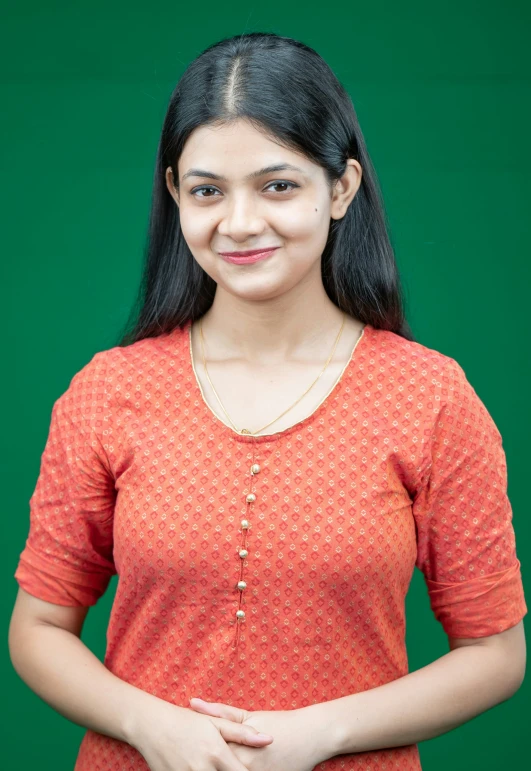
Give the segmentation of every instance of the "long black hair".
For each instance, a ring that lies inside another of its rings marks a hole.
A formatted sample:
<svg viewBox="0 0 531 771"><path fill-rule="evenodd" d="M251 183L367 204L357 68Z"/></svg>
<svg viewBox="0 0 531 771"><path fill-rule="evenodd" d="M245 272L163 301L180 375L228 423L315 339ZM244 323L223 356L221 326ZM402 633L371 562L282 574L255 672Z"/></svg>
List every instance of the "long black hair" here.
<svg viewBox="0 0 531 771"><path fill-rule="evenodd" d="M123 346L168 332L202 316L212 305L217 284L197 263L182 235L178 209L166 186L165 171L168 166L172 167L174 183L178 185L177 164L188 136L198 127L243 119L274 140L304 155L323 168L330 188L345 173L347 157L356 159L362 167L362 182L342 219L331 220L327 242L321 257L322 281L328 296L340 309L363 322L414 341L413 334L404 316L403 296L380 189L350 97L331 69L316 51L299 41L272 33L251 32L224 39L208 47L188 66L171 95L158 146L144 268L140 290L119 344Z"/></svg>

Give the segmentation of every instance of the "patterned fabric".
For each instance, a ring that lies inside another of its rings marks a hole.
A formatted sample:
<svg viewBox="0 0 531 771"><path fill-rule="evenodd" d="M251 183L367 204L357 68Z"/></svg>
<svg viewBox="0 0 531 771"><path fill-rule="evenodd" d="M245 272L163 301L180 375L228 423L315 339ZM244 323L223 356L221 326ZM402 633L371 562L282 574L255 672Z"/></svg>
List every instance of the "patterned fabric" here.
<svg viewBox="0 0 531 771"><path fill-rule="evenodd" d="M109 624L105 665L121 679L174 704L187 707L192 696L257 710L293 709L374 688L409 673L405 641L405 598L415 565L424 575L433 612L449 635L480 638L514 626L527 613L508 497L506 463L500 433L458 363L447 355L367 324L340 379L315 412L288 429L269 436L239 435L213 414L203 398L191 361L189 325L169 334L97 353L73 378L67 391L56 401L36 487L30 502L30 531L14 577L26 591L46 601L67 606L94 606L114 573L119 577ZM149 768L140 754L127 744L87 730L79 751L75 771L119 771ZM356 754L340 755L317 766L323 771L380 771L421 769L417 744Z"/></svg>

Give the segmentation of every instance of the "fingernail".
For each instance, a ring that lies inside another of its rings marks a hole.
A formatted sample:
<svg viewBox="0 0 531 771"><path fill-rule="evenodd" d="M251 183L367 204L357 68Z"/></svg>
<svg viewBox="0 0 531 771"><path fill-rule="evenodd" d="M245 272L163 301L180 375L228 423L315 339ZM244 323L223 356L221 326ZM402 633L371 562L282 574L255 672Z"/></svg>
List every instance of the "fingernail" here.
<svg viewBox="0 0 531 771"><path fill-rule="evenodd" d="M258 733L254 736L258 739L266 739L268 740L274 738L270 735L269 735L262 733Z"/></svg>

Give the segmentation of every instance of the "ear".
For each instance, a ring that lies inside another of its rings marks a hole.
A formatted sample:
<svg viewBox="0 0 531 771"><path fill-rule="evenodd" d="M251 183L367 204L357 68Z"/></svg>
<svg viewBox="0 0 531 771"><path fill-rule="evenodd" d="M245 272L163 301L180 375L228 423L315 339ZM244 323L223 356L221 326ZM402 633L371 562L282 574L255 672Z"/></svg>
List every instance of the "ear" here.
<svg viewBox="0 0 531 771"><path fill-rule="evenodd" d="M174 180L173 173L171 166L168 166L165 173L166 185L176 204L179 206L179 194L174 184Z"/></svg>
<svg viewBox="0 0 531 771"><path fill-rule="evenodd" d="M334 219L341 219L345 214L350 204L357 192L361 183L362 175L363 171L361 165L355 159L349 158L347 161L347 167L342 177L337 181L332 195L330 216Z"/></svg>

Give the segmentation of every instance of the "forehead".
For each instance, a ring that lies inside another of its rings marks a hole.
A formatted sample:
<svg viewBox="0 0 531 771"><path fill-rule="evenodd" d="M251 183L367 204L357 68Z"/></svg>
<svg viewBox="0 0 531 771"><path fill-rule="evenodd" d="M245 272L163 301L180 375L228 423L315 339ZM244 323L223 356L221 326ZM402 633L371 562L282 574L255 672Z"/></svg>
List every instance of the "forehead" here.
<svg viewBox="0 0 531 771"><path fill-rule="evenodd" d="M191 167L199 167L228 177L247 174L259 168L274 164L288 164L299 169L307 176L312 176L318 167L304 155L280 144L280 142L260 131L245 121L239 120L232 123L197 127L187 139L178 163L179 174L182 178Z"/></svg>

